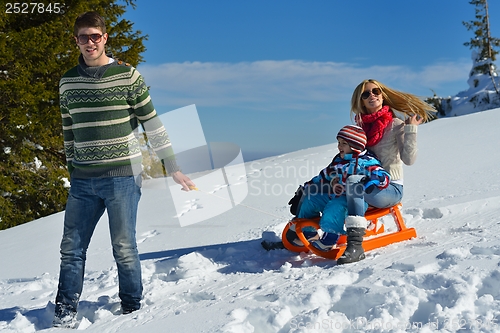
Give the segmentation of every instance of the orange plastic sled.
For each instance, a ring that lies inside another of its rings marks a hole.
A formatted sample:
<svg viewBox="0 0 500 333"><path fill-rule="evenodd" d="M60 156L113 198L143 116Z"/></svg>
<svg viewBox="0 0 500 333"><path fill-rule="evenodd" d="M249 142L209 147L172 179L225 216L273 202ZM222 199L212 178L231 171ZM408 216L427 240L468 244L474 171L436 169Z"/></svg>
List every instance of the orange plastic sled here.
<svg viewBox="0 0 500 333"><path fill-rule="evenodd" d="M388 208L376 208L370 207L366 212L365 217L370 223L366 231L362 245L364 250L368 251L395 243L411 239L417 237L415 228L407 228L401 213L400 208L401 204L396 205ZM282 240L284 245L288 250L296 252L305 252L310 251L319 256L336 260L342 255L346 247L347 239L345 235L340 236L335 247L328 251L321 251L310 244L303 234L302 229L309 226L319 230L319 217L312 219L295 219L289 222L282 232ZM398 231L390 232L386 232L383 224L379 223L378 219L388 214L392 214ZM297 246L289 242L286 237L286 233L294 224L297 235L305 246Z"/></svg>

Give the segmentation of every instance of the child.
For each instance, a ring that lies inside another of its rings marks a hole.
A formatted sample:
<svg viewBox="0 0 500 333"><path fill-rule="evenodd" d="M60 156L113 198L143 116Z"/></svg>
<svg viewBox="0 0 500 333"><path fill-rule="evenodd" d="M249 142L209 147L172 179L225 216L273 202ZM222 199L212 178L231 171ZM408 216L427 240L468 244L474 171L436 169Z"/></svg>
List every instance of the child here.
<svg viewBox="0 0 500 333"><path fill-rule="evenodd" d="M344 223L347 216L347 208L346 191L359 190L355 187L349 187L348 177L361 178L364 186L361 190L369 193L376 186L382 189L388 186L391 177L381 166L380 162L365 149L367 138L362 128L352 125L347 125L342 128L337 135L339 153L333 159L331 163L316 176L304 184L304 193L298 208L297 218L313 218L321 215L319 226L323 232L321 238L313 228L304 228L304 236L317 248L324 251L330 250L336 243L340 234L345 234ZM368 204L364 203L366 210ZM294 243L299 244L295 239Z"/></svg>

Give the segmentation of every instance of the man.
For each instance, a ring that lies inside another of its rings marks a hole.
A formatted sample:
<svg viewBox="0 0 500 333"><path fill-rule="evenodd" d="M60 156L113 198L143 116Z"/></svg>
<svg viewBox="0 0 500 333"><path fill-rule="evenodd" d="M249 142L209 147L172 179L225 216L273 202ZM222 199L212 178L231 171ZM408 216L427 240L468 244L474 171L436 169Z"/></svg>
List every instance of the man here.
<svg viewBox="0 0 500 333"><path fill-rule="evenodd" d="M66 206L63 238L61 244L61 264L55 311L54 326L73 327L78 303L82 290L87 248L96 225L103 213L107 210L113 253L117 266L122 314L127 314L139 309L142 296L141 268L136 242L136 220L138 204L141 194L140 188L142 155L138 138L138 126L142 125L148 137L149 142L163 162L169 175L187 191L195 187L194 183L178 170L168 136L154 109L148 90L140 73L129 65L108 57L104 51L108 36L103 18L95 12L87 12L77 17L74 27L74 38L80 50L79 64L65 73L60 82L60 106L62 117L65 152L71 179L71 187Z"/></svg>

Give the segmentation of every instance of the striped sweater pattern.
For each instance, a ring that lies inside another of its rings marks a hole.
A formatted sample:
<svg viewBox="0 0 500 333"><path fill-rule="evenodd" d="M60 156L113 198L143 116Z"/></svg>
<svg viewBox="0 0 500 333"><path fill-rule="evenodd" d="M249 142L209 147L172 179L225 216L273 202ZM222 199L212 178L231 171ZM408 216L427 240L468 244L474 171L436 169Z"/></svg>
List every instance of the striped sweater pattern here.
<svg viewBox="0 0 500 333"><path fill-rule="evenodd" d="M141 124L148 138L149 143L160 158L169 163L165 163L168 170L168 164L175 164L173 152L168 136L159 118L153 105L146 85L140 73L133 67L115 61L103 68L102 73L98 78L87 75L82 75L82 69L77 66L67 71L60 81L60 108L63 126L64 145L68 169L72 177L82 178L124 176L137 175L142 171L142 155L139 140L139 125Z"/></svg>

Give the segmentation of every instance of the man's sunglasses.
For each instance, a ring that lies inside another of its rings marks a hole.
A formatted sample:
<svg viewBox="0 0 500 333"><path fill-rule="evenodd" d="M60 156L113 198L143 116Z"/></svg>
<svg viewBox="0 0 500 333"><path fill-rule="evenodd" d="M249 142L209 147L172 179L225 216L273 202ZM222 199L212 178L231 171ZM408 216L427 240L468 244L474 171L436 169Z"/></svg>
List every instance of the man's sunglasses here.
<svg viewBox="0 0 500 333"><path fill-rule="evenodd" d="M91 34L89 35L83 34L75 37L78 44L79 44L83 45L88 43L89 39L93 42L95 43L99 43L101 40L103 36L103 34Z"/></svg>
<svg viewBox="0 0 500 333"><path fill-rule="evenodd" d="M372 94L376 96L380 95L382 92L380 88L374 88L370 91L365 91L361 94L361 98L365 100L366 99Z"/></svg>

